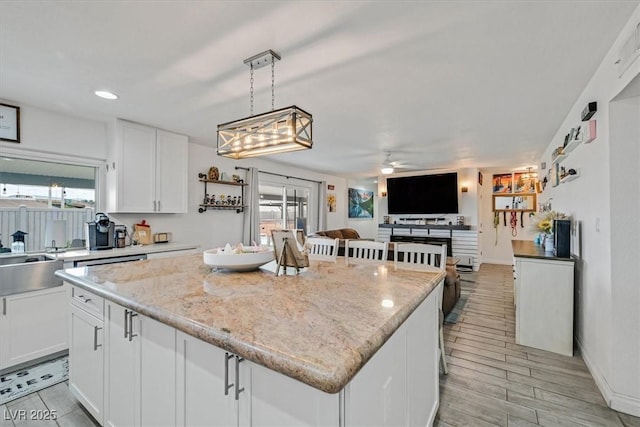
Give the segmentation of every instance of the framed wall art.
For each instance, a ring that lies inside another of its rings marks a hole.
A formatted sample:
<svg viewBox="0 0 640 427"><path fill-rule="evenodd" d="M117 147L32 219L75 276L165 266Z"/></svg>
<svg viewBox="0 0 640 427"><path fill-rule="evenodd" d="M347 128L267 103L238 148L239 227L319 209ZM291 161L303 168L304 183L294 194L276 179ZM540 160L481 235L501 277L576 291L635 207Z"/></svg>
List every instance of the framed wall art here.
<svg viewBox="0 0 640 427"><path fill-rule="evenodd" d="M0 103L0 140L18 143L20 142L20 107Z"/></svg>
<svg viewBox="0 0 640 427"><path fill-rule="evenodd" d="M364 190L349 188L348 191L348 218L373 219L374 213L374 195L373 191Z"/></svg>
<svg viewBox="0 0 640 427"><path fill-rule="evenodd" d="M512 173L506 174L494 174L492 182L492 189L494 194L509 193L513 193L513 186Z"/></svg>

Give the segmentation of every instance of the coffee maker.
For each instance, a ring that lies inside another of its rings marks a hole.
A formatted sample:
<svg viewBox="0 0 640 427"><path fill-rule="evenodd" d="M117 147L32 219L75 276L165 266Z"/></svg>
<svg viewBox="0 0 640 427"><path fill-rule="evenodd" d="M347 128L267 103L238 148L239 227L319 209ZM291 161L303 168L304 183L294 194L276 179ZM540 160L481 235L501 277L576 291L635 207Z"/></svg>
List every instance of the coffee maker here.
<svg viewBox="0 0 640 427"><path fill-rule="evenodd" d="M87 249L92 250L110 249L114 247L114 236L115 226L114 222L110 221L107 215L103 213L97 213L95 217L95 221L85 223L85 233Z"/></svg>

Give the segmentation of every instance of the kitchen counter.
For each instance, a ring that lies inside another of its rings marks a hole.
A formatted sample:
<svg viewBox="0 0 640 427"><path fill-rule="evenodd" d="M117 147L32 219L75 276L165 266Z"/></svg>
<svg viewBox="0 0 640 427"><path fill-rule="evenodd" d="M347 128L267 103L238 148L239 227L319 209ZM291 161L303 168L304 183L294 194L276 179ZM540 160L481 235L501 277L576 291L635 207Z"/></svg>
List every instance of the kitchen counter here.
<svg viewBox="0 0 640 427"><path fill-rule="evenodd" d="M91 251L86 249L70 250L63 252L50 254L58 259L62 259L65 263L69 262L118 257L132 255L147 254L197 249L198 245L193 244L173 243L158 243L160 244L140 245L134 245L121 248L117 248L101 250L95 250Z"/></svg>
<svg viewBox="0 0 640 427"><path fill-rule="evenodd" d="M402 270L394 271L392 262L385 265L347 265L341 260L336 263L312 261L310 267L296 276L276 276L271 272L261 270L243 273L213 272L202 260L202 254L181 257L60 270L56 274L72 284L91 291L114 302L244 358L329 393L336 393L344 387L444 278L444 273L431 273Z"/></svg>
<svg viewBox="0 0 640 427"><path fill-rule="evenodd" d="M535 259L552 260L574 262L573 258L557 257L550 252L545 252L544 247L540 245L536 245L533 241L525 240L512 240L512 248L514 257L535 258Z"/></svg>

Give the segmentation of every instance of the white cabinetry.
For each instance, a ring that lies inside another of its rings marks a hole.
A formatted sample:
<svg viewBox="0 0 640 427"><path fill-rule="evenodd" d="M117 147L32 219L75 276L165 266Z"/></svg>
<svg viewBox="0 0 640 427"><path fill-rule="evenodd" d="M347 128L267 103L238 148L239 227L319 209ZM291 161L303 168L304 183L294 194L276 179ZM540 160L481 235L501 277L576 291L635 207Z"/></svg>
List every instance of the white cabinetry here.
<svg viewBox="0 0 640 427"><path fill-rule="evenodd" d="M114 212L147 213L151 212L168 213L187 213L188 163L188 137L170 132L122 120L117 120L110 155L110 160L107 165L107 211Z"/></svg>
<svg viewBox="0 0 640 427"><path fill-rule="evenodd" d="M113 303L106 302L106 333L105 346L106 350L105 369L105 426L175 426L176 354L176 333L175 329Z"/></svg>
<svg viewBox="0 0 640 427"><path fill-rule="evenodd" d="M516 343L569 356L573 356L573 311L574 289L574 262L570 259L564 260L515 257L515 274L514 278L516 311Z"/></svg>
<svg viewBox="0 0 640 427"><path fill-rule="evenodd" d="M103 299L73 286L70 317L69 374L69 388L72 393L97 421L102 425L104 414L104 350Z"/></svg>
<svg viewBox="0 0 640 427"><path fill-rule="evenodd" d="M439 372L438 325L439 318L438 293L437 288L431 294L368 362L346 387L345 405L347 426L396 426L403 425L416 426L433 425L439 402Z"/></svg>
<svg viewBox="0 0 640 427"><path fill-rule="evenodd" d="M210 426L338 426L343 419L345 426L386 425L431 425L435 418L439 401L438 316L437 289L431 294L339 394L328 394L284 375L247 361L239 361L237 356L178 331L178 365L177 426L205 425ZM236 388L239 384L241 391L236 398Z"/></svg>
<svg viewBox="0 0 640 427"><path fill-rule="evenodd" d="M104 303L104 426L115 426L295 426L432 425L439 404L438 360L438 292L436 288L397 330L341 392L329 394L243 358L111 302ZM81 382L72 376L71 385L85 391L80 395L91 396L81 401L93 415L100 412L91 409L92 402L99 402L100 360L93 351L101 343L99 323L94 323L91 315L74 310L72 321L73 334L83 338L73 339L71 367L73 373L87 376ZM78 295L79 299L89 299L88 306L94 298ZM83 362L73 357L88 354Z"/></svg>
<svg viewBox="0 0 640 427"><path fill-rule="evenodd" d="M329 394L261 366L254 364L239 357L188 335L178 332L178 426L206 425L211 426L314 426L339 425L339 394Z"/></svg>
<svg viewBox="0 0 640 427"><path fill-rule="evenodd" d="M241 406L243 415L247 413L247 395L250 393L247 362L236 360L236 356L216 347L178 331L178 375L177 379L178 387L178 405L177 426L230 426L247 425L248 418L243 418L243 423L239 422ZM236 399L236 387L238 381L243 392L238 392ZM236 376L236 363L238 371ZM234 386L227 387L230 383Z"/></svg>
<svg viewBox="0 0 640 427"><path fill-rule="evenodd" d="M66 286L58 286L52 288L16 294L2 297L2 303L0 321L0 370L28 361L68 349L67 330L67 319L68 308L66 290Z"/></svg>

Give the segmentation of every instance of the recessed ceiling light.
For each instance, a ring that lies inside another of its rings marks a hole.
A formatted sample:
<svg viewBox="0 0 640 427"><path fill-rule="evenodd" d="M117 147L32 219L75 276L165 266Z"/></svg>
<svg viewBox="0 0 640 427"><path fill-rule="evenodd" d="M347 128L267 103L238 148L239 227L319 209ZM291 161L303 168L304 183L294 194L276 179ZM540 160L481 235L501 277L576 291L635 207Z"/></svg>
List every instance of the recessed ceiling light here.
<svg viewBox="0 0 640 427"><path fill-rule="evenodd" d="M120 98L115 94L111 92L102 90L97 90L94 92L96 96L106 99L113 100Z"/></svg>

